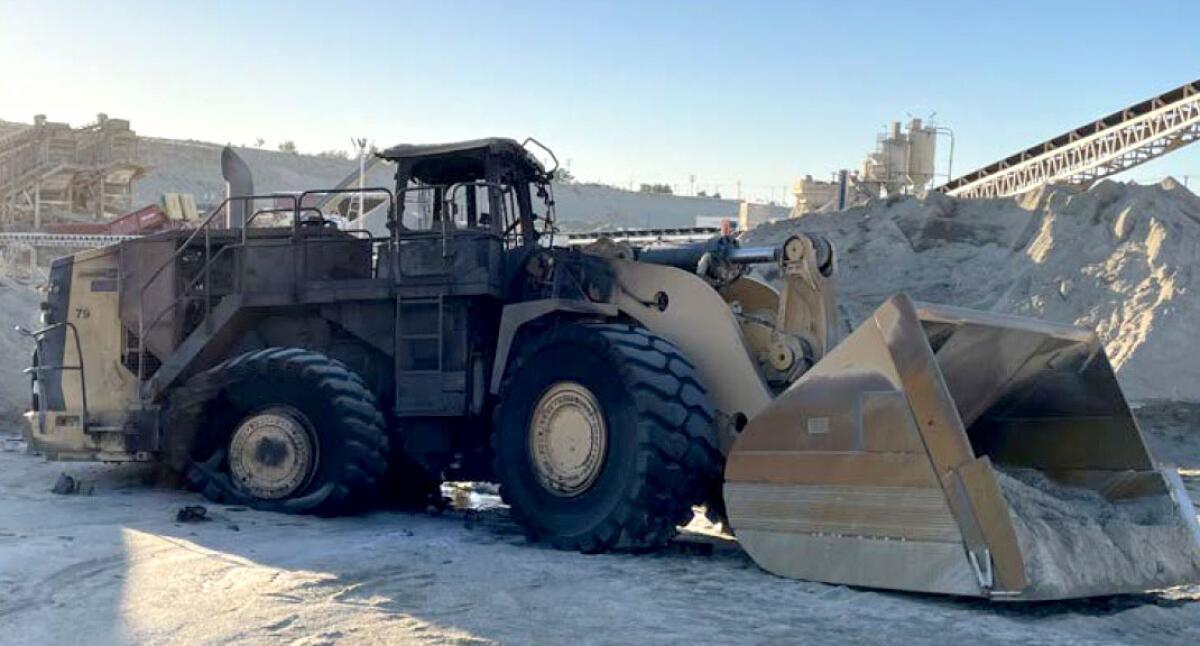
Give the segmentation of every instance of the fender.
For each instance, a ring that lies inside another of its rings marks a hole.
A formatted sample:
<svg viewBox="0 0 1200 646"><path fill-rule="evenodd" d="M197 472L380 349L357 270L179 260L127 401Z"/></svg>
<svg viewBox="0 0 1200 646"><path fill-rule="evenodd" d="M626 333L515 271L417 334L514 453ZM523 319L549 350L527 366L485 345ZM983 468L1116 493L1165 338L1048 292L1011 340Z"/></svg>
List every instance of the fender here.
<svg viewBox="0 0 1200 646"><path fill-rule="evenodd" d="M490 382L489 392L494 395L498 394L513 342L522 325L555 313L569 313L589 315L597 315L604 318L615 318L618 314L618 307L612 303L597 303L578 300L549 298L510 304L503 306L497 339L497 344Z"/></svg>
<svg viewBox="0 0 1200 646"><path fill-rule="evenodd" d="M542 299L507 305L502 311L489 391L497 395L512 349L512 343L523 325L559 313L590 315L605 319L613 319L625 315L676 345L695 366L714 404L723 417L722 444L726 449L734 430L765 407L772 400L772 393L757 366L739 323L724 298L705 281L692 273L668 266L614 259L611 263L618 285L611 302L600 303L567 299Z"/></svg>

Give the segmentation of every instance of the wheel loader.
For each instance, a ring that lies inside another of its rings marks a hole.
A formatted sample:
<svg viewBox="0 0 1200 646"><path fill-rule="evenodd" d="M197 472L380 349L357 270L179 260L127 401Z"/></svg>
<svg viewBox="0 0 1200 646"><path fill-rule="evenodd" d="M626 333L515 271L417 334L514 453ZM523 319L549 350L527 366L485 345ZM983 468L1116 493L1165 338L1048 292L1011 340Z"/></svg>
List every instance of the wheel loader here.
<svg viewBox="0 0 1200 646"><path fill-rule="evenodd" d="M581 247L555 241L552 174L532 151L537 142L486 139L443 145L398 145L378 155L395 168L395 186L259 196L237 191L194 229L159 233L53 261L42 329L25 332L36 340L27 441L51 460L162 461L210 498L280 512L339 514L368 508L385 496L420 502L444 480L497 481L514 518L537 540L585 552L650 550L666 544L699 504L716 511L756 563L780 576L852 585L1012 600L1078 597L1166 587L1200 580L1200 526L1178 476L1152 459L1095 333L1073 327L919 302L896 294L840 343L835 312L836 250L819 235L797 235L776 246L747 248L728 235L688 244L635 246L605 238ZM386 206L384 235L332 224L309 198L361 190ZM773 266L781 278L774 284L756 277L752 267Z"/></svg>

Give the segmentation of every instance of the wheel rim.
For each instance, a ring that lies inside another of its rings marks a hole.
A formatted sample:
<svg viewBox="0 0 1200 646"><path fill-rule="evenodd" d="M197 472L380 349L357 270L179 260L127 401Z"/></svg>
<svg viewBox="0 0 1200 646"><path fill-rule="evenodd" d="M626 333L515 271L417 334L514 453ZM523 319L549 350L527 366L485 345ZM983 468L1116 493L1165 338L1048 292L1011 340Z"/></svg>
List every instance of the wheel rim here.
<svg viewBox="0 0 1200 646"><path fill-rule="evenodd" d="M590 390L577 382L564 382L553 384L542 396L533 410L529 427L529 449L534 472L541 485L552 494L563 496L575 496L589 488L601 472L607 448L607 428L599 402Z"/></svg>
<svg viewBox="0 0 1200 646"><path fill-rule="evenodd" d="M232 479L239 488L257 498L272 500L285 498L296 493L309 483L318 462L318 448L310 424L301 412L285 407L273 407L248 416L235 429L230 442L229 455L229 468Z"/></svg>

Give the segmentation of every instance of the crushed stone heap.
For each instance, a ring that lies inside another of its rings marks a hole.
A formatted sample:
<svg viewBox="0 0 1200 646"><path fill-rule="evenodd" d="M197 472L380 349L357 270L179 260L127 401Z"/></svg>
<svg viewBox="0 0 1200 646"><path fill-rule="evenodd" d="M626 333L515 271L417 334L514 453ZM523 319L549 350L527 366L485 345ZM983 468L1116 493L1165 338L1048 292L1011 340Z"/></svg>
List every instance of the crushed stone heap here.
<svg viewBox="0 0 1200 646"><path fill-rule="evenodd" d="M838 213L820 214L764 225L747 233L744 244L775 243L800 230L828 235L839 251L839 290L845 328L855 326L891 294L903 291L917 299L1076 324L1098 330L1127 396L1134 400L1161 399L1200 402L1200 345L1195 339L1200 312L1200 295L1193 286L1200 258L1200 198L1171 178L1153 186L1102 181L1088 190L1065 186L1048 186L1015 198L993 200L957 199L940 194L880 201Z"/></svg>

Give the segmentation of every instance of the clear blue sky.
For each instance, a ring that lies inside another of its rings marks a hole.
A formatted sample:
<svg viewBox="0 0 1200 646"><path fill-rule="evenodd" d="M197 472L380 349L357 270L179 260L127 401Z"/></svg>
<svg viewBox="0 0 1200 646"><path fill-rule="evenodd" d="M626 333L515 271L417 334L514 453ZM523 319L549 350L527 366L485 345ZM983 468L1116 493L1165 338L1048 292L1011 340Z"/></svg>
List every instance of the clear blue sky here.
<svg viewBox="0 0 1200 646"><path fill-rule="evenodd" d="M295 141L303 152L348 147L351 136L368 136L381 146L403 141L437 141L491 135L536 136L570 161L577 177L618 183L658 181L686 186L693 173L700 189L718 185L728 195L739 178L748 196L771 197L804 172L823 177L839 167L857 167L885 122L930 114L957 132L956 171L965 171L1136 101L1200 77L1200 2L1191 1L813 2L277 2L0 1L0 118L28 122L36 112L80 125L101 111L131 120L141 134L237 143ZM1200 185L1200 145L1130 173L1137 180L1192 174Z"/></svg>

